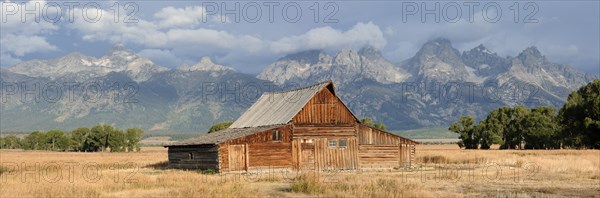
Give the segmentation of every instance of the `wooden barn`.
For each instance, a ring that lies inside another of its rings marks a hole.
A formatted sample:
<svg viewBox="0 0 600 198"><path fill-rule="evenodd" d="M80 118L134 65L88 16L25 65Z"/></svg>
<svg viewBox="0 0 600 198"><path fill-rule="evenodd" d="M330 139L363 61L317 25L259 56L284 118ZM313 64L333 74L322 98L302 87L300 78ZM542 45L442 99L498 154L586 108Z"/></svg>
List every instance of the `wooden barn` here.
<svg viewBox="0 0 600 198"><path fill-rule="evenodd" d="M227 129L185 140L167 146L168 150L169 166L174 168L195 169L213 169L221 172L267 170L276 169L307 170L328 170L387 169L410 166L414 159L416 142L385 131L362 124L357 118L337 96L332 81L327 81L307 87L284 92L265 93Z"/></svg>

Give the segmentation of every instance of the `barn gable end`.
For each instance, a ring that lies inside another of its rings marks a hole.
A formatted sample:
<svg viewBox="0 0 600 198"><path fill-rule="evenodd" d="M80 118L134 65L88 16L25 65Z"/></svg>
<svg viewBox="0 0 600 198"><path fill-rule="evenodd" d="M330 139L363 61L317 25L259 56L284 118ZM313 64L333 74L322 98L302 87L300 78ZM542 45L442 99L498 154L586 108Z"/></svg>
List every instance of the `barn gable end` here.
<svg viewBox="0 0 600 198"><path fill-rule="evenodd" d="M350 110L346 106L335 94L333 86L330 82L327 86L325 86L311 98L293 118L293 123L297 126L325 125L334 126L353 126L358 120Z"/></svg>

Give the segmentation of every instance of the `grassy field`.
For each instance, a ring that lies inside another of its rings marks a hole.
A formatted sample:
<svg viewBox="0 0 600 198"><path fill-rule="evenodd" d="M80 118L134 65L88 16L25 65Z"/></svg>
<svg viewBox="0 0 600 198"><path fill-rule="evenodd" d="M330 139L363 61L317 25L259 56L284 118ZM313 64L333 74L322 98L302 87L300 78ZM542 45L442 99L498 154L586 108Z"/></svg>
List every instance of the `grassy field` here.
<svg viewBox="0 0 600 198"><path fill-rule="evenodd" d="M303 173L274 171L260 174L213 174L205 172L166 169L167 151L162 147L146 147L139 153L75 153L5 150L0 150L0 197L233 197L313 197L317 196L334 197L522 197L598 197L600 193L600 150L545 150L535 151L493 150L486 151L478 150L471 151L461 150L455 145L418 145L416 163L412 169L377 172L307 172Z"/></svg>

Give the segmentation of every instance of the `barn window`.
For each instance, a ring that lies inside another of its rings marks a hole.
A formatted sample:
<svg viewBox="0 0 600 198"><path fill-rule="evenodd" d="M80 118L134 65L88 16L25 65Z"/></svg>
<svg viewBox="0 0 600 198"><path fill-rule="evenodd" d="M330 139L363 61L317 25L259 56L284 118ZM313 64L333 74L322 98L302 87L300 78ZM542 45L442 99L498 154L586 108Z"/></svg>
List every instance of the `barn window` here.
<svg viewBox="0 0 600 198"><path fill-rule="evenodd" d="M347 143L347 140L345 139L340 139L339 142L339 147L346 147Z"/></svg>
<svg viewBox="0 0 600 198"><path fill-rule="evenodd" d="M328 146L331 147L336 147L337 145L337 141L335 140L329 140L328 142Z"/></svg>
<svg viewBox="0 0 600 198"><path fill-rule="evenodd" d="M282 139L282 135L280 131L278 130L273 130L272 133L272 141L281 141Z"/></svg>
<svg viewBox="0 0 600 198"><path fill-rule="evenodd" d="M193 153L189 153L188 156L190 160L193 160L194 158L194 154Z"/></svg>

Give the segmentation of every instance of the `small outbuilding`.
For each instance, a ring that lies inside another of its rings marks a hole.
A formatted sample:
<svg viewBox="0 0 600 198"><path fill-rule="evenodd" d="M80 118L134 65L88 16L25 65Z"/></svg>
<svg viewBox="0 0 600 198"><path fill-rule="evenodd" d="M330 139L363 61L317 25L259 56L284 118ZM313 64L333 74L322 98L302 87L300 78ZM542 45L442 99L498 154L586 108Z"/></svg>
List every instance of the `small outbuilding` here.
<svg viewBox="0 0 600 198"><path fill-rule="evenodd" d="M283 92L271 92L265 93L227 129L203 135L168 145L169 166L173 168L194 169L212 169L221 172L265 170L270 169L313 170L331 170L388 169L411 166L414 160L416 142L389 132L362 124L357 118L337 96L332 81L327 81L310 86Z"/></svg>

